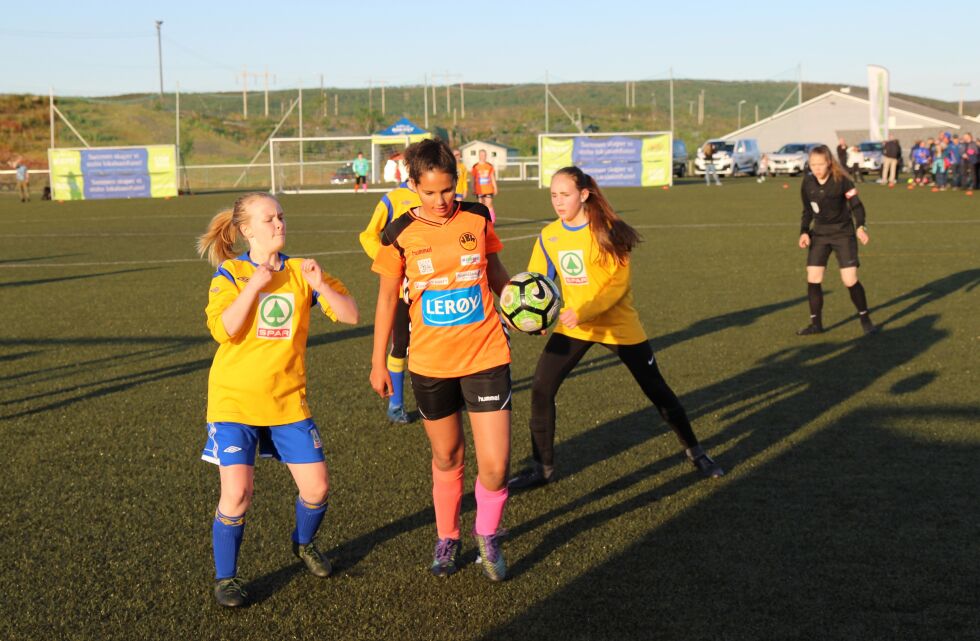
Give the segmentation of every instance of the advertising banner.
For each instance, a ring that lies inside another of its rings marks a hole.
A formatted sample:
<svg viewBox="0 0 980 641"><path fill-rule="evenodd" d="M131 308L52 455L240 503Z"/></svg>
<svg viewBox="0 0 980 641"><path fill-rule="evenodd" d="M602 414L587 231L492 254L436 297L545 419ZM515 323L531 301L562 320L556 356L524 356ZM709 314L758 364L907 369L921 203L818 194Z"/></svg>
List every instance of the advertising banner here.
<svg viewBox="0 0 980 641"><path fill-rule="evenodd" d="M138 147L70 149L49 149L49 156L52 196L54 200L84 200L122 198L151 198L172 197L177 195L177 177L176 148L172 145L155 145Z"/></svg>
<svg viewBox="0 0 980 641"><path fill-rule="evenodd" d="M593 177L599 186L620 186L647 187L671 184L672 145L670 133L650 133L652 134L558 137L542 136L540 147L540 169L542 186L549 184L552 175L561 168L570 165L575 165Z"/></svg>

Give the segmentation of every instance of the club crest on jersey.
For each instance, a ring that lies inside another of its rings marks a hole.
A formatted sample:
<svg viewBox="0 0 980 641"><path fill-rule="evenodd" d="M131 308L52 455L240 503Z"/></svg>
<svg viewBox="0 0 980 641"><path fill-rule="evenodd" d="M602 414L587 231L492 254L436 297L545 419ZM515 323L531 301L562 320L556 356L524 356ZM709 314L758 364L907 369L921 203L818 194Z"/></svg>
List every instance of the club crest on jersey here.
<svg viewBox="0 0 980 641"><path fill-rule="evenodd" d="M583 285L589 282L588 275L585 268L585 264L582 250L567 250L565 251L559 251L559 267L561 271L562 279L566 284L573 285Z"/></svg>
<svg viewBox="0 0 980 641"><path fill-rule="evenodd" d="M279 293L275 294L259 294L257 337L267 339L291 339L292 321L295 308L293 293Z"/></svg>
<svg viewBox="0 0 980 641"><path fill-rule="evenodd" d="M468 251L472 251L476 249L477 245L477 240L474 234L470 232L464 232L459 238L460 245L464 250Z"/></svg>
<svg viewBox="0 0 980 641"><path fill-rule="evenodd" d="M478 284L470 287L446 290L423 290L421 301L422 306L423 324L431 326L454 326L472 324L485 319L481 288Z"/></svg>
<svg viewBox="0 0 980 641"><path fill-rule="evenodd" d="M433 263L431 258L425 258L417 260L417 269L420 274L432 274L434 271Z"/></svg>

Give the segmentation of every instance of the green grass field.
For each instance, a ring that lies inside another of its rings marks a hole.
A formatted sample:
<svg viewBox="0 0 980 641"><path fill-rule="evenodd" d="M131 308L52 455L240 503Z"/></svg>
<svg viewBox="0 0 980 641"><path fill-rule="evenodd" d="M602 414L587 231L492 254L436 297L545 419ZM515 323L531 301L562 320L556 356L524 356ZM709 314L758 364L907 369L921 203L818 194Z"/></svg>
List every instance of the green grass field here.
<svg viewBox="0 0 980 641"><path fill-rule="evenodd" d="M206 380L214 346L203 321L211 268L193 256L193 240L231 193L172 200L21 204L7 195L0 202L0 289L7 323L0 342L0 419L5 456L0 495L0 639L718 639L980 639L980 514L978 330L980 202L963 194L862 187L873 241L862 250L862 276L881 335L863 338L846 291L832 271L826 282L825 335L804 340L793 334L807 319L802 251L796 247L799 206L798 181L738 179L714 189L692 181L668 191L613 189L607 195L646 238L634 257L634 297L665 375L682 399L702 440L730 473L718 482L701 481L682 457L677 442L628 375L606 351L596 347L567 381L559 397L558 484L513 497L507 509L509 581L491 585L473 564L446 581L426 573L434 537L427 444L419 423L393 428L367 382L376 281L356 240L376 196L286 196L290 256L315 256L357 296L364 321L353 328L315 319L308 353L310 398L332 469L332 504L318 540L338 569L327 581L306 575L289 551L294 489L283 466L260 462L240 566L256 602L245 611L221 611L211 600L210 524L219 486L216 469L202 461ZM504 261L513 272L523 270L536 232L552 216L546 192L506 183L498 204ZM529 385L543 339L518 335L514 342L513 468L528 456ZM464 531L472 526L474 504L470 493L464 501ZM476 464L469 453L466 486L471 489ZM476 547L464 540L470 562Z"/></svg>

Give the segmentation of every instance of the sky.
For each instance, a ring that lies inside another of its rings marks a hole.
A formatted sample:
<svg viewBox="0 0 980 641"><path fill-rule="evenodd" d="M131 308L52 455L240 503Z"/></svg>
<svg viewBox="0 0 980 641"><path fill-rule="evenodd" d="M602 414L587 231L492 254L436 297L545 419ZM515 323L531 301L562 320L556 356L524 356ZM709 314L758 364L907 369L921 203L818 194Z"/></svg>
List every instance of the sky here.
<svg viewBox="0 0 980 641"><path fill-rule="evenodd" d="M271 88L315 87L323 74L325 86L356 88L383 81L389 86L422 84L427 74L448 74L455 83L510 83L551 82L644 80L674 78L794 81L799 67L804 81L866 86L866 64L878 64L890 69L892 91L948 100L980 100L980 2L963 3L954 17L928 11L945 3L894 1L755 2L674 1L484 0L413 2L404 0L236 2L172 0L168 2L64 1L9 3L0 26L0 92L95 96L158 91L159 81L155 20L161 20L164 91L220 91L241 91L242 71L275 75ZM262 81L250 76L250 87Z"/></svg>

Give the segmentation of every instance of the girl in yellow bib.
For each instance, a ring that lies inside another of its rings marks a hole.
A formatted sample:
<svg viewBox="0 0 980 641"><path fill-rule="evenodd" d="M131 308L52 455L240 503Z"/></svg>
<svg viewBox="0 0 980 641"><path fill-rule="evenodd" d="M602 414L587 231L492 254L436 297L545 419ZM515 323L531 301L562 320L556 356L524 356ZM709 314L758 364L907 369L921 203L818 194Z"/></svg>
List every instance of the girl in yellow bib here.
<svg viewBox="0 0 980 641"><path fill-rule="evenodd" d="M555 398L562 382L592 346L598 343L614 352L628 368L640 387L674 431L696 469L707 477L720 477L724 472L701 448L680 402L661 374L633 303L630 280L630 253L641 238L634 229L618 217L591 176L576 167L566 167L556 173L551 180L551 201L558 218L543 229L534 246L527 271L547 274L560 283L565 306L559 315L559 324L549 339L539 360L533 380L530 425L534 463L509 481L509 487L515 491L556 481L553 445L556 419Z"/></svg>
<svg viewBox="0 0 980 641"><path fill-rule="evenodd" d="M324 315L344 323L358 323L357 305L341 282L324 273L314 259L289 258L280 252L284 248L286 224L280 203L268 193L249 193L237 199L232 209L218 214L198 241L198 251L217 267L209 288L209 301L206 311L208 328L219 345L209 374L207 420L208 438L201 458L219 466L221 493L211 529L216 575L214 595L220 605L231 607L243 606L248 598L237 575L237 559L253 489L254 464L257 451L286 463L297 487L296 525L292 535L292 550L315 576L327 577L331 565L315 548L313 540L326 512L329 485L321 438L307 405L305 355L311 308L318 306ZM248 251L236 256L233 248L240 237L248 243Z"/></svg>

